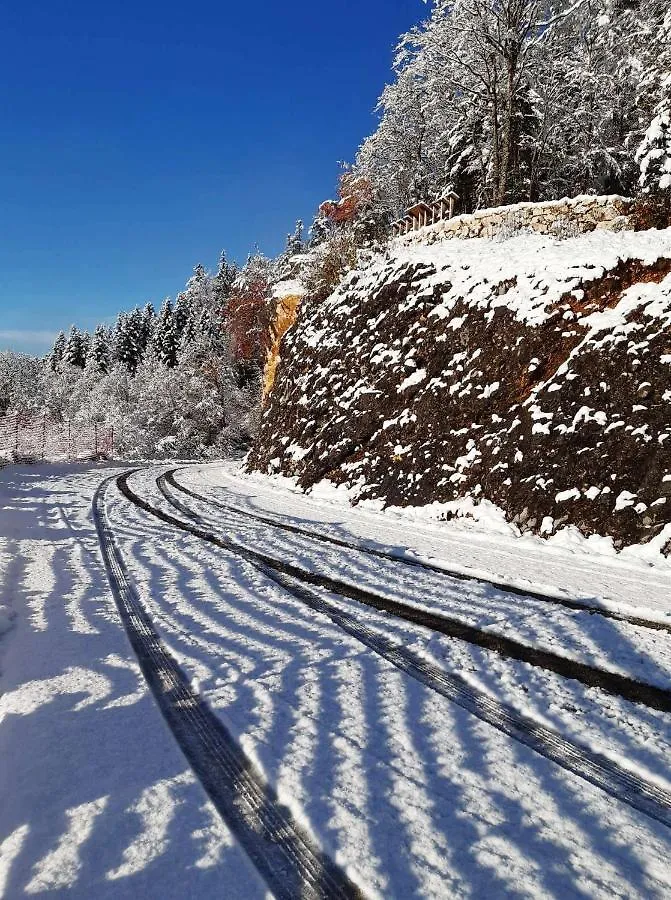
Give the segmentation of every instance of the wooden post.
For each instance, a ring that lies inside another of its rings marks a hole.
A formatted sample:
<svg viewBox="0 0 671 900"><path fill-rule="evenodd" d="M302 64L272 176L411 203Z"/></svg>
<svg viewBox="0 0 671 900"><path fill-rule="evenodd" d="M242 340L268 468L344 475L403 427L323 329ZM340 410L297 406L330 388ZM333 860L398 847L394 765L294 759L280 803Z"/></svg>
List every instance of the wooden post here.
<svg viewBox="0 0 671 900"><path fill-rule="evenodd" d="M43 414L42 433L42 460L44 461L46 457L46 413Z"/></svg>
<svg viewBox="0 0 671 900"><path fill-rule="evenodd" d="M18 455L19 443L19 416L18 411L15 415L15 454Z"/></svg>
<svg viewBox="0 0 671 900"><path fill-rule="evenodd" d="M449 218L453 218L454 206L454 197L450 195L449 202Z"/></svg>
<svg viewBox="0 0 671 900"><path fill-rule="evenodd" d="M98 454L98 435L97 422L94 422L94 456L97 460Z"/></svg>
<svg viewBox="0 0 671 900"><path fill-rule="evenodd" d="M68 422L68 460L71 460L72 457L71 452L71 423L69 419Z"/></svg>

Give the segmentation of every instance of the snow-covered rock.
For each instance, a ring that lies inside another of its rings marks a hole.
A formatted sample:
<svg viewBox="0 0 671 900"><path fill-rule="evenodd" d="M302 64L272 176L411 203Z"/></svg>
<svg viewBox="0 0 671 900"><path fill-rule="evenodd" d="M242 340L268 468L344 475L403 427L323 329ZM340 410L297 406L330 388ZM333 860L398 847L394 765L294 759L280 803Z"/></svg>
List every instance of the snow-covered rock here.
<svg viewBox="0 0 671 900"><path fill-rule="evenodd" d="M398 507L471 498L493 502L523 529L547 534L550 519L554 529L573 523L585 533L611 535L619 546L658 537L671 520L670 457L671 435L671 231L618 232L599 230L564 240L526 233L503 242L479 239L412 246L394 244L345 278L339 289L320 305L303 302L297 324L286 336L273 393L267 403L250 467L297 477L305 488L326 477L355 488L361 499L379 498ZM631 495L636 500L626 504L617 498ZM288 451L296 445L303 449L300 455Z"/></svg>

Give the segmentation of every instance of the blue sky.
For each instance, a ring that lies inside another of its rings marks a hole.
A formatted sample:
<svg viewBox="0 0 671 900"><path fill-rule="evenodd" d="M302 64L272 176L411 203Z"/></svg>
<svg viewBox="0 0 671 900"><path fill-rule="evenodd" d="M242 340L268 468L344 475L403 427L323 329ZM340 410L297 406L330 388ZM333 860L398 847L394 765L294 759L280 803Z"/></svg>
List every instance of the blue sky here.
<svg viewBox="0 0 671 900"><path fill-rule="evenodd" d="M0 155L0 347L43 353L52 333L73 323L88 328L126 308L177 293L199 260L212 269L223 247L233 258L244 259L255 243L268 255L278 252L297 217L309 221L318 202L333 194L340 160L350 160L362 138L374 128L373 106L389 74L396 37L427 14L423 0L305 0L234 3L211 0L122 0L104 5L82 0L7 0L0 37L0 107L4 124Z"/></svg>

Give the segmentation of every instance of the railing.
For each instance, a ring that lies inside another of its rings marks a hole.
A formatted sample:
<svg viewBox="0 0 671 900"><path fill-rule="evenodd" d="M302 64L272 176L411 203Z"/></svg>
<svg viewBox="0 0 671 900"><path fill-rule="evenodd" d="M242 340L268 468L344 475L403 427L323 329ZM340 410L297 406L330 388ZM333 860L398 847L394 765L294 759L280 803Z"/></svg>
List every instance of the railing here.
<svg viewBox="0 0 671 900"><path fill-rule="evenodd" d="M13 413L0 418L0 460L82 460L112 457L114 450L114 427L93 423L87 424L57 421L46 415L32 415Z"/></svg>
<svg viewBox="0 0 671 900"><path fill-rule="evenodd" d="M455 192L451 191L431 203L419 202L410 207L402 218L392 223L392 229L394 236L404 235L436 223L445 219L452 218L454 214L455 204L460 198Z"/></svg>

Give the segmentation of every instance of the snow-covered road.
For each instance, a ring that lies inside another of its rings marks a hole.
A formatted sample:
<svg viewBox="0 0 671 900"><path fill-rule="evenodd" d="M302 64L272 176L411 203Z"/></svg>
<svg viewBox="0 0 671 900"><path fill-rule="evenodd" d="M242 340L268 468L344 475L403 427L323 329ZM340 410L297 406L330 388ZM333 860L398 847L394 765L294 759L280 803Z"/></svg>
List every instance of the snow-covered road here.
<svg viewBox="0 0 671 900"><path fill-rule="evenodd" d="M243 476L233 467L195 466L176 471L175 486L156 484L166 466L138 471L127 484L147 508L139 508L110 483L102 512L139 604L135 620L154 632L183 682L182 707L200 704L239 750L248 772L267 788L265 803L318 859L330 861L347 891L382 897L666 897L671 892L669 815L671 714L664 698L671 695L670 568L636 558L601 555L347 508L328 497L305 497L280 484ZM71 897L251 897L280 892L282 878L265 870L239 819L202 786L193 741L162 707L164 720L128 642L105 572L90 506L97 487L114 469L15 467L0 470L0 602L12 608L13 626L0 641L0 896L47 893ZM440 633L333 591L335 581L469 626L472 632L495 636L493 643ZM652 805L602 788L542 751L546 735L649 791ZM556 657L614 678L608 690L560 674L547 661ZM502 726L488 711L506 709L516 722L535 723L538 745ZM659 703L634 702L612 687L627 681L655 689ZM437 683L464 685L477 702L470 708L435 689ZM259 564L259 555L311 575L310 586ZM530 662L508 652L509 643L545 654ZM379 554L412 555L435 568L417 568ZM500 586L449 576L439 569L486 577ZM189 527L220 537L220 545L184 530ZM372 546L378 556L342 544ZM152 689L162 705L160 677ZM523 596L524 587L550 598ZM292 525L290 531L254 517Z"/></svg>

